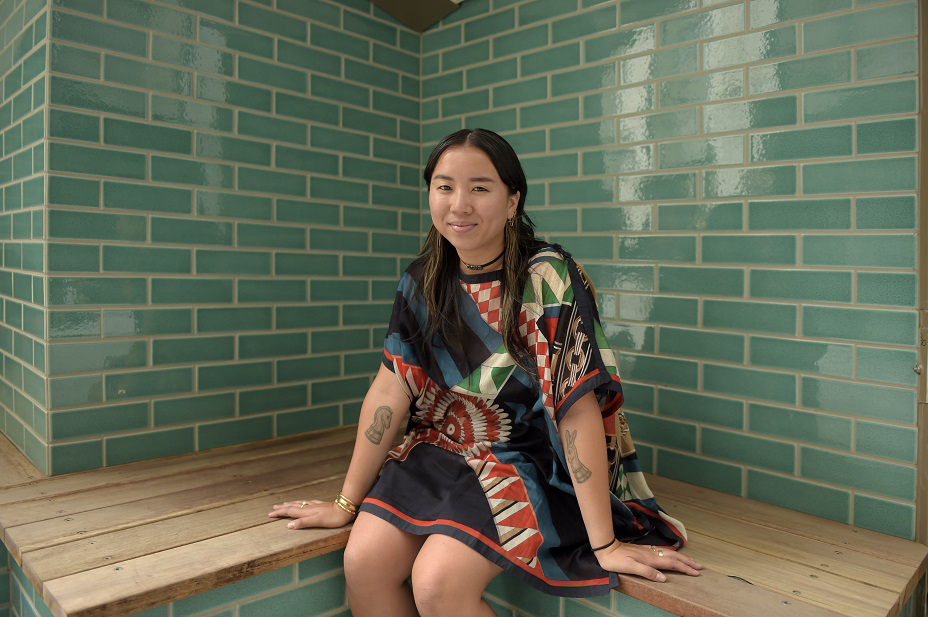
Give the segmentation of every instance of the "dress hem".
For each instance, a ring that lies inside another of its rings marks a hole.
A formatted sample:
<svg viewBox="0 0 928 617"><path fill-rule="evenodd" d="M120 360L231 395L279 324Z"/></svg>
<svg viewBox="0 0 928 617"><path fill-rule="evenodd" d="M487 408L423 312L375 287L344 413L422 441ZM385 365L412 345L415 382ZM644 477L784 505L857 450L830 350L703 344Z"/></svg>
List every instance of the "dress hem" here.
<svg viewBox="0 0 928 617"><path fill-rule="evenodd" d="M499 567L542 592L555 596L581 598L607 595L613 587L618 586L618 574L606 571L607 578L595 580L608 582L566 581L556 581L562 584L551 584L528 572L474 535L479 533L461 525L457 526L437 521L419 521L397 511L391 511L392 507L387 504L382 505L371 500L365 500L360 507L360 511L369 513L382 519L403 531L416 535L427 535L438 534L452 537L468 546Z"/></svg>

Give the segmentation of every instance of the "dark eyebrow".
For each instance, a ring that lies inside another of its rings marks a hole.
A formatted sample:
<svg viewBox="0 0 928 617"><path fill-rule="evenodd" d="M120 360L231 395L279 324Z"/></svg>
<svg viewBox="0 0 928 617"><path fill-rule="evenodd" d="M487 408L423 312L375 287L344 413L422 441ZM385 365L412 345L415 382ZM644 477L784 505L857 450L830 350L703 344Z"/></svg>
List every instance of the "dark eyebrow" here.
<svg viewBox="0 0 928 617"><path fill-rule="evenodd" d="M491 183L496 181L493 178L485 177L475 177L468 180L471 182L476 182ZM437 179L444 180L454 180L454 178L448 176L442 175L433 175L433 180Z"/></svg>

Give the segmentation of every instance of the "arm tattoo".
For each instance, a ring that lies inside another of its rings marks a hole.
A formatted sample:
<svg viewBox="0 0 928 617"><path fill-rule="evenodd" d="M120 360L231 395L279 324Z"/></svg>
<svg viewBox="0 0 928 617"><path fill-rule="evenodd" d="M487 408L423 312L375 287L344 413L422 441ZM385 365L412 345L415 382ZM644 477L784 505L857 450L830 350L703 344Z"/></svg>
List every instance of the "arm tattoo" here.
<svg viewBox="0 0 928 617"><path fill-rule="evenodd" d="M566 455L575 479L578 484L582 484L590 478L593 473L580 461L578 452L575 443L577 432L567 430L567 448Z"/></svg>
<svg viewBox="0 0 928 617"><path fill-rule="evenodd" d="M386 429L390 427L393 413L389 406L381 406L375 412L373 421L369 428L365 431L365 435L369 441L375 445L380 445Z"/></svg>

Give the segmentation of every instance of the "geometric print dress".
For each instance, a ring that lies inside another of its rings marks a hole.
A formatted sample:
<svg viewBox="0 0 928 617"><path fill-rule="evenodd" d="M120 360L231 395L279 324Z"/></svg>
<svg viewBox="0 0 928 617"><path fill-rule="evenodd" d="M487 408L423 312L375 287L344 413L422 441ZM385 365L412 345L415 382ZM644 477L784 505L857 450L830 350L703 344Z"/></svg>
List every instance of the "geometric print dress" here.
<svg viewBox="0 0 928 617"><path fill-rule="evenodd" d="M379 478L360 508L412 534L442 534L454 537L532 586L553 595L577 597L603 595L619 582L616 574L603 570L592 553L556 426L577 399L593 390L602 411L609 462L612 514L616 537L625 542L680 548L687 539L683 526L660 509L644 479L621 405L622 390L615 359L602 331L592 289L584 273L560 247L546 245L532 257L518 321L519 332L535 359L538 374L533 380L506 351L500 332L500 271L459 275L466 332L461 350L450 351L440 339L431 342L433 360L427 364L420 359L426 316L425 302L417 292L418 276L413 265L400 280L383 352L383 364L393 371L412 401L403 443L389 452Z"/></svg>

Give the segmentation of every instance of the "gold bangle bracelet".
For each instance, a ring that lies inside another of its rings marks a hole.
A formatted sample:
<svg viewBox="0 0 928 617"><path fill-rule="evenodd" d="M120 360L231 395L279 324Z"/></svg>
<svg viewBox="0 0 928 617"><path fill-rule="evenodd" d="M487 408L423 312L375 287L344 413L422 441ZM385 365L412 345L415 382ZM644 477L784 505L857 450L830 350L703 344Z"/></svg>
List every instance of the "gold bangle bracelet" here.
<svg viewBox="0 0 928 617"><path fill-rule="evenodd" d="M358 505L356 504L339 492L336 497L334 501L335 505L339 507L350 514L354 515L358 515Z"/></svg>

